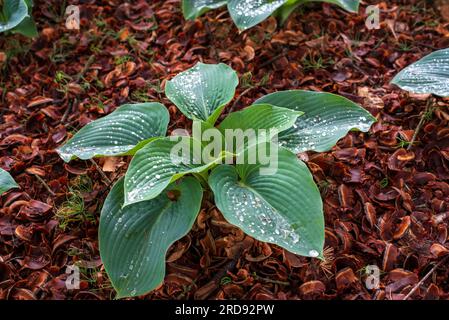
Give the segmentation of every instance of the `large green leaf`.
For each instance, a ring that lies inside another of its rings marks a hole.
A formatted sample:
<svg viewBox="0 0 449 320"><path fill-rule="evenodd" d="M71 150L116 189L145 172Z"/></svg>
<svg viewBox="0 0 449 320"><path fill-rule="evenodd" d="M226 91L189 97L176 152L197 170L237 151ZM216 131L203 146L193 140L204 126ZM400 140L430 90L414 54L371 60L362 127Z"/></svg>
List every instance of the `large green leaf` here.
<svg viewBox="0 0 449 320"><path fill-rule="evenodd" d="M216 204L227 220L240 228L246 233L259 240L276 244L296 254L314 257L322 257L322 253L324 241L324 226L323 207L319 191L306 165L296 158L294 154L287 150L281 148L278 155L277 170L274 174L263 174L260 170L263 166L259 164L245 164L233 166L227 165L220 165L213 170L209 179L210 186L214 193ZM247 152L257 152L251 148Z"/></svg>
<svg viewBox="0 0 449 320"><path fill-rule="evenodd" d="M2 13L0 16L0 32L8 31L14 28L20 24L24 18L28 16L28 8L26 2L23 0L3 0L3 8Z"/></svg>
<svg viewBox="0 0 449 320"><path fill-rule="evenodd" d="M297 90L272 93L259 99L255 103L259 104L266 103L282 107L304 112L304 115L298 118L295 125L291 128L279 134L279 141L282 146L287 148L296 153L311 150L322 152L329 150L343 137L352 129L357 129L363 131L368 131L371 126L376 120L371 114L353 102L341 96L327 93Z"/></svg>
<svg viewBox="0 0 449 320"><path fill-rule="evenodd" d="M449 97L449 48L431 53L420 60L407 67L397 74L392 81L392 83L400 87L401 89L416 93L425 94L434 94L443 97Z"/></svg>
<svg viewBox="0 0 449 320"><path fill-rule="evenodd" d="M207 169L220 159L206 159L207 161L203 161L201 143L190 137L167 137L152 141L136 153L131 162L125 177L125 204L126 206L131 204L152 199L159 195L170 183L189 173L199 173Z"/></svg>
<svg viewBox="0 0 449 320"><path fill-rule="evenodd" d="M15 28L11 31L20 33L28 37L34 37L38 36L38 32L35 24L32 18L31 17L32 12L33 2L32 0L25 0L28 10L28 16L24 18L20 24L15 27Z"/></svg>
<svg viewBox="0 0 449 320"><path fill-rule="evenodd" d="M182 0L182 9L185 19L194 19L200 16L211 9L215 9L221 7L225 5L227 1L219 0Z"/></svg>
<svg viewBox="0 0 449 320"><path fill-rule="evenodd" d="M240 144L235 136L229 136L229 137L228 146L232 143L233 148L228 148L229 152L238 153L248 146L250 146L255 143L260 143L268 140L279 133L293 126L298 117L304 113L286 108L278 107L268 104L261 104L257 105L253 105L242 110L230 114L220 123L219 128L226 137L226 130L232 130L231 133L238 134L237 129L241 129L240 136ZM245 132L254 134L252 136L248 134L245 141L243 138ZM271 129L276 131L272 134L266 131Z"/></svg>
<svg viewBox="0 0 449 320"><path fill-rule="evenodd" d="M245 30L254 26L261 22L267 18L283 5L289 1L287 0L228 0L228 9L232 19L240 30Z"/></svg>
<svg viewBox="0 0 449 320"><path fill-rule="evenodd" d="M18 185L11 176L8 172L0 168L0 195L9 190L13 188L17 188L19 187Z"/></svg>
<svg viewBox="0 0 449 320"><path fill-rule="evenodd" d="M123 179L119 180L112 189L105 201L100 217L99 240L101 257L108 275L117 293L116 298L128 297L142 295L152 290L162 283L165 272L165 258L167 250L173 242L186 235L191 228L200 209L202 197L202 188L194 178L187 178L178 183L171 184L166 190L172 192L171 197L164 193L152 200L135 204L122 208L124 202Z"/></svg>
<svg viewBox="0 0 449 320"><path fill-rule="evenodd" d="M127 104L120 107L109 115L89 123L80 130L63 146L57 150L62 159L67 162L76 157L83 159L89 159L93 157L132 154L143 145L155 137L165 136L169 120L169 115L167 110L161 103L143 103L139 104Z"/></svg>
<svg viewBox="0 0 449 320"><path fill-rule="evenodd" d="M282 131L287 129L294 125L298 117L304 114L303 112L267 104L255 104L240 111L230 113L219 125L220 130L232 129L230 130L239 129L245 130L250 129L256 130L261 129L275 129L279 131Z"/></svg>
<svg viewBox="0 0 449 320"><path fill-rule="evenodd" d="M324 2L337 5L351 12L358 12L360 0L226 0L183 0L182 4L183 14L186 19L194 19L208 11L222 6L227 4L231 17L240 30L245 30L256 25L264 20L277 11L283 23L291 13L300 5L309 2Z"/></svg>
<svg viewBox="0 0 449 320"><path fill-rule="evenodd" d="M194 67L175 76L172 80L167 82L165 91L166 95L180 110L185 115L189 118L207 121L213 124L221 113L225 105L231 101L235 93L235 89L238 84L238 78L236 72L231 68L224 64L211 64L197 63Z"/></svg>
<svg viewBox="0 0 449 320"><path fill-rule="evenodd" d="M281 20L284 21L293 11L298 6L307 2L316 2L316 1L329 3L337 5L351 12L358 12L358 9L360 2L359 0L228 0L228 9L233 20L239 29L245 30L254 26L266 19L276 11L280 9Z"/></svg>

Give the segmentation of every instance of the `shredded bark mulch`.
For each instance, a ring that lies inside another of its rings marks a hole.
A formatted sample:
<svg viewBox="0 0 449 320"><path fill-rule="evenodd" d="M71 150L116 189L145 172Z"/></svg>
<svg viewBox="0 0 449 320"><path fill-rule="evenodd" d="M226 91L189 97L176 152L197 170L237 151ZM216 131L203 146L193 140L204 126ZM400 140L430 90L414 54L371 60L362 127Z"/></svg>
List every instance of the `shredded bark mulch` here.
<svg viewBox="0 0 449 320"><path fill-rule="evenodd" d="M160 101L168 107L171 117L170 130L190 127L191 123L166 98L163 90L165 81L199 62L228 64L238 72L241 80L236 97L225 112L241 109L267 93L291 89L317 90L340 94L362 105L379 120L368 133L350 132L331 152L302 154L320 188L325 208L326 240L326 261L296 256L276 246L256 241L226 222L208 196L191 232L172 246L167 255L167 273L164 284L143 299L447 299L449 295L448 229L449 217L449 100L410 94L390 85L389 81L401 69L432 51L449 46L449 25L444 20L448 11L444 4L433 5L426 1L365 1L359 14L350 14L334 6L314 2L302 7L281 27L273 17L244 33L238 33L226 10L214 10L193 22L183 20L179 1L71 1L81 7L81 31L67 30L61 1L36 1L33 13L41 35L32 41L17 35L0 38L0 166L10 172L21 187L0 197L0 299L112 299L115 295L99 258L97 234L99 212L112 183L125 173L129 158L108 158L64 163L54 150L87 123L109 113L122 104L131 102ZM380 30L368 30L365 26L365 6L378 2L382 12ZM67 267L74 264L81 266L81 289L66 290ZM372 274L373 265L380 270L379 288L369 289L366 284Z"/></svg>

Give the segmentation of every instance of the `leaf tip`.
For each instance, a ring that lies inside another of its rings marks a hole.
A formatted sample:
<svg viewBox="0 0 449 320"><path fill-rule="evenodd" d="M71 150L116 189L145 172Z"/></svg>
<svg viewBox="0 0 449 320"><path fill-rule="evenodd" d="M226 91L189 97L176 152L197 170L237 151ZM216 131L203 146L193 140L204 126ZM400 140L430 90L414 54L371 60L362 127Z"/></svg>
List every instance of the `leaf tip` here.
<svg viewBox="0 0 449 320"><path fill-rule="evenodd" d="M66 153L61 149L63 148L59 148L57 149L56 150L56 151L61 159L65 162L67 163L71 161L73 157L73 155L68 153Z"/></svg>
<svg viewBox="0 0 449 320"><path fill-rule="evenodd" d="M397 84L398 82L398 78L400 77L398 77L400 73L398 73L398 74L394 76L392 80L391 79L390 84L397 85L399 84Z"/></svg>

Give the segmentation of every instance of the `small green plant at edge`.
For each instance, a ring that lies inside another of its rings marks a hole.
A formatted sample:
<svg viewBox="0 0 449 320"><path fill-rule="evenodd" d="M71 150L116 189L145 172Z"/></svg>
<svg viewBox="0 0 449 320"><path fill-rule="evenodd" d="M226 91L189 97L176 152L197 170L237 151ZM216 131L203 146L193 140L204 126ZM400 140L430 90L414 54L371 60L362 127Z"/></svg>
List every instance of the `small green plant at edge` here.
<svg viewBox="0 0 449 320"><path fill-rule="evenodd" d="M446 49L438 50L426 56L402 70L394 77L391 83L396 85L402 89L411 92L419 94L430 94L442 97L449 97L449 48ZM425 117L429 117L428 113Z"/></svg>
<svg viewBox="0 0 449 320"><path fill-rule="evenodd" d="M165 256L169 246L189 232L200 210L203 194L213 195L217 207L228 221L256 239L278 245L294 254L323 259L324 227L323 205L319 190L306 164L299 160L296 153L308 151L324 152L329 150L352 129L366 132L376 120L370 113L346 98L328 93L297 90L275 92L262 97L243 110L231 113L216 125L218 119L227 104L233 99L238 82L237 73L225 64L199 64L181 73L166 83L165 94L186 117L193 120L193 134L165 136L169 120L168 110L161 104L156 102L122 105L109 115L89 123L57 150L64 161L105 156L133 155L125 176L115 183L105 201L100 216L99 238L100 254L106 271L119 298L143 295L160 285L165 276ZM270 131L259 140L245 139L234 145L236 136L220 145L221 150L207 150L207 141L226 135L229 130L242 133L253 130ZM263 145L277 151L276 170L268 174L264 171L267 167L258 151ZM195 135L199 128L213 134L208 137ZM245 160L255 155L254 161L238 161L241 155Z"/></svg>
<svg viewBox="0 0 449 320"><path fill-rule="evenodd" d="M405 68L396 75L391 82L404 90L419 94L429 94L432 96L428 99L426 108L421 114L421 118L416 128L411 141L404 142L400 141L399 146L403 147L407 144L407 149L411 149L416 143L415 141L419 133L425 122L431 120L433 116L434 106L434 101L439 97L449 97L449 48L438 50L426 56Z"/></svg>
<svg viewBox="0 0 449 320"><path fill-rule="evenodd" d="M7 191L14 188L19 188L19 186L18 185L7 171L1 168L0 169L0 195L1 195Z"/></svg>
<svg viewBox="0 0 449 320"><path fill-rule="evenodd" d="M24 35L28 37L34 37L38 35L36 27L31 17L31 13L33 5L33 0L0 0L0 33L5 32L19 33Z"/></svg>

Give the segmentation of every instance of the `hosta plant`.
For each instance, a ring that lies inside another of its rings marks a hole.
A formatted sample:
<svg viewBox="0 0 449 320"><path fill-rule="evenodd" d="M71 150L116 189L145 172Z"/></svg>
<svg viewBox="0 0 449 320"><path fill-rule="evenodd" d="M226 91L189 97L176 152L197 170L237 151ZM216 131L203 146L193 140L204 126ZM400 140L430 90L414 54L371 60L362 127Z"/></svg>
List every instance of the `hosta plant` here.
<svg viewBox="0 0 449 320"><path fill-rule="evenodd" d="M229 67L223 64L213 65L200 63L168 81L165 88L166 95L186 117L193 120L192 134L177 132L164 138L170 116L164 106L156 102L121 106L110 114L85 126L57 151L66 162L74 158L87 159L94 157L129 155L133 156L125 175L116 182L106 199L101 212L99 234L100 252L103 263L119 298L145 294L162 283L165 272L165 255L171 244L188 233L200 210L203 195L214 197L216 205L228 221L256 239L276 244L295 254L323 258L324 230L323 206L319 191L307 166L297 158L296 153L310 150L319 152L328 150L350 130L367 131L375 120L368 112L346 98L333 94L298 90L277 92L265 96L243 110L231 113L216 125L226 105L233 99L238 81L236 73ZM257 140L250 137L252 132L258 132ZM270 150L268 158L259 150ZM215 147L210 150L211 142L216 139ZM229 132L236 134L229 139Z"/></svg>
<svg viewBox="0 0 449 320"><path fill-rule="evenodd" d="M17 188L19 187L9 173L1 168L0 169L0 195L13 188Z"/></svg>
<svg viewBox="0 0 449 320"><path fill-rule="evenodd" d="M396 85L402 89L413 93L422 94L428 94L432 96L427 99L427 108L421 113L421 117L415 129L412 137L408 144L407 149L411 149L415 143L415 141L426 120L433 111L433 105L435 100L435 96L444 97L449 97L449 48L433 52L407 67L398 73L393 79L391 83Z"/></svg>
<svg viewBox="0 0 449 320"><path fill-rule="evenodd" d="M428 55L407 67L396 75L392 81L392 83L404 90L420 94L433 94L442 97L449 97L449 49L442 49L434 52Z"/></svg>
<svg viewBox="0 0 449 320"><path fill-rule="evenodd" d="M279 16L283 22L299 5L309 2L325 2L337 5L351 12L358 12L360 0L182 0L182 11L186 19L195 19L209 10L218 8L226 5L232 19L240 30L245 30L254 26L261 22L273 14Z"/></svg>
<svg viewBox="0 0 449 320"><path fill-rule="evenodd" d="M33 0L0 0L0 33L7 31L15 33L20 33L24 35L29 37L33 37L37 36L37 30L35 25L31 17L31 13L33 4Z"/></svg>

